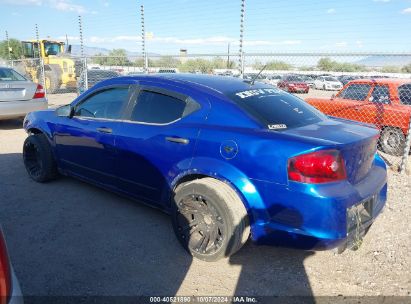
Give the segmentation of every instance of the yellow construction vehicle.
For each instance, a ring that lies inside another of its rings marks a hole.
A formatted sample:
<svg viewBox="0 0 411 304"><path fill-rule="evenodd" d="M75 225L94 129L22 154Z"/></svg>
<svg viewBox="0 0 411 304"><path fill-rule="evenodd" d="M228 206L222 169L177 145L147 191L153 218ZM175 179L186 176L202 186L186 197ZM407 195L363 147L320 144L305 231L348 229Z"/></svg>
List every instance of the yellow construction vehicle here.
<svg viewBox="0 0 411 304"><path fill-rule="evenodd" d="M61 88L72 89L76 89L77 83L76 78L80 76L82 65L81 61L70 57L71 49L71 44L65 50L65 42L46 39L43 39L38 42L37 40L22 41L23 52L25 59L32 59L41 58L44 63L45 86L48 93L55 93ZM26 75L35 82L43 82L41 68L39 61L31 60L22 60L20 63L20 69L24 69Z"/></svg>

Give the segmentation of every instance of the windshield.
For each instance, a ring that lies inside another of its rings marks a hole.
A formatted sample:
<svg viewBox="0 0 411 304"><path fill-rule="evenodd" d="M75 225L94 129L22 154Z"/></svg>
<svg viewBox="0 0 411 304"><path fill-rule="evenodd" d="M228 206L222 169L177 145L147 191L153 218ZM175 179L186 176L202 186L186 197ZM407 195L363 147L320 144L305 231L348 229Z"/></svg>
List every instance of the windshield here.
<svg viewBox="0 0 411 304"><path fill-rule="evenodd" d="M326 116L302 100L292 95L275 88L263 88L261 89L249 90L237 92L227 95L245 111L263 124L267 126L268 129L277 130L299 127L319 122L327 119Z"/></svg>
<svg viewBox="0 0 411 304"><path fill-rule="evenodd" d="M60 52L60 44L58 43L45 42L44 45L44 47L46 55L58 55Z"/></svg>
<svg viewBox="0 0 411 304"><path fill-rule="evenodd" d="M325 80L328 81L333 82L337 82L338 80L336 78L332 77L325 77Z"/></svg>
<svg viewBox="0 0 411 304"><path fill-rule="evenodd" d="M0 68L0 82L7 81L26 81L26 79L21 75L15 71L11 69Z"/></svg>

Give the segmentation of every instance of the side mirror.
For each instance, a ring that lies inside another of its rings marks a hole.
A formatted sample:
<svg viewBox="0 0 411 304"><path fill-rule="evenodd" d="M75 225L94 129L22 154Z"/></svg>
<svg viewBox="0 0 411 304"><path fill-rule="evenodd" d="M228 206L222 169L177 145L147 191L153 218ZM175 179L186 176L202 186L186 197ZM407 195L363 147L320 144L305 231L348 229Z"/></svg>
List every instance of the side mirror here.
<svg viewBox="0 0 411 304"><path fill-rule="evenodd" d="M55 110L57 116L61 117L65 117L72 118L74 114L74 108L69 104L70 105L65 105L60 107Z"/></svg>
<svg viewBox="0 0 411 304"><path fill-rule="evenodd" d="M370 101L368 102L373 102L374 101L374 97L372 96L370 96L368 100Z"/></svg>

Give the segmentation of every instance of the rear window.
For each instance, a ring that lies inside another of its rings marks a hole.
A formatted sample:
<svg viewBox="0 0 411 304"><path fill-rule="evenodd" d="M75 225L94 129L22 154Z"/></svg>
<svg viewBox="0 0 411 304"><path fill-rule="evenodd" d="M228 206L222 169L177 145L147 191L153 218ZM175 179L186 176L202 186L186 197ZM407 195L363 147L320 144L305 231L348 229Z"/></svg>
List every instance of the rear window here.
<svg viewBox="0 0 411 304"><path fill-rule="evenodd" d="M15 71L11 69L6 69L2 68L4 69L0 69L0 81L26 81L25 77L24 77Z"/></svg>
<svg viewBox="0 0 411 304"><path fill-rule="evenodd" d="M398 88L399 96L400 100L403 105L411 105L411 84L405 84L407 85L403 85Z"/></svg>
<svg viewBox="0 0 411 304"><path fill-rule="evenodd" d="M229 97L234 101L246 112L255 118L263 124L266 125L268 129L277 130L299 127L319 122L327 119L326 116L302 100L290 94L285 93L278 89L274 88L261 88L263 89L258 89L242 91L229 94Z"/></svg>

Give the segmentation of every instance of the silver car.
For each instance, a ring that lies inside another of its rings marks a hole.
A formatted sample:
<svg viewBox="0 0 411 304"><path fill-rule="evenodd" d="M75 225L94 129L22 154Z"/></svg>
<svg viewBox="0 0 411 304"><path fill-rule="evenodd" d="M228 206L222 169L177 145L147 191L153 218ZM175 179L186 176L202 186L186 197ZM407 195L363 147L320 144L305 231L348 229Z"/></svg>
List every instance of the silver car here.
<svg viewBox="0 0 411 304"><path fill-rule="evenodd" d="M27 113L38 110L46 109L48 108L48 104L43 87L39 84L37 84L27 79L11 68L4 67L0 67L0 120L5 119L10 119L24 117Z"/></svg>
<svg viewBox="0 0 411 304"><path fill-rule="evenodd" d="M0 226L0 303L13 304L23 304L23 299L19 283L18 282L10 263L5 242L2 231Z"/></svg>

